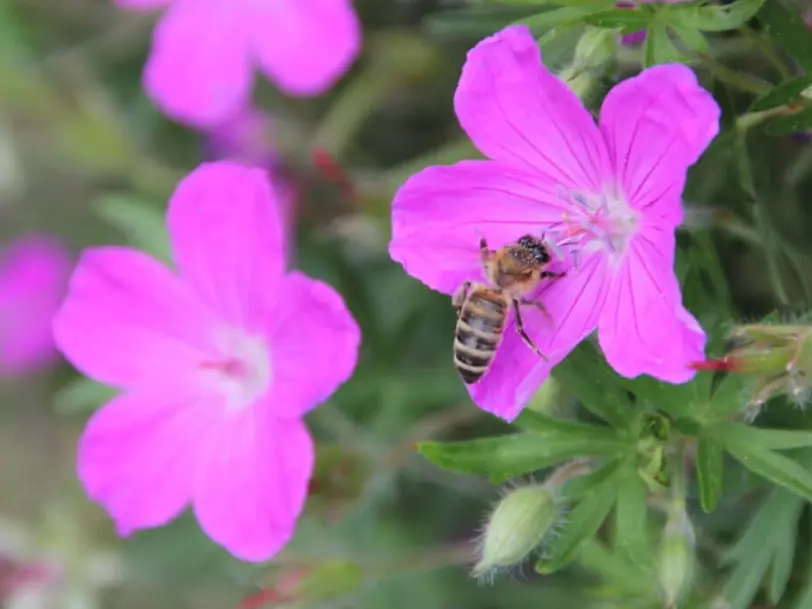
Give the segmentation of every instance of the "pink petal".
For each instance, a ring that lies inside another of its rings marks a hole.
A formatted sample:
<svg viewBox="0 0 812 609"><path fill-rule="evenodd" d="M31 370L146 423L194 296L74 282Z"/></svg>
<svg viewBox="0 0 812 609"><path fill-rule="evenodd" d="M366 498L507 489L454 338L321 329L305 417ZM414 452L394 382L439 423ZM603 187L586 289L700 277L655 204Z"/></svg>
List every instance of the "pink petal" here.
<svg viewBox="0 0 812 609"><path fill-rule="evenodd" d="M296 419L281 421L270 418L265 404L259 403L222 422L216 446L200 469L194 496L194 509L203 531L241 560L256 562L267 560L277 553L292 537L298 517L302 510L314 464L314 449L312 440L303 422Z"/></svg>
<svg viewBox="0 0 812 609"><path fill-rule="evenodd" d="M247 26L251 32L252 50L263 70L288 94L306 96L318 95L330 88L348 69L358 55L361 45L361 27L350 0L278 0L271 2L256 2L248 16Z"/></svg>
<svg viewBox="0 0 812 609"><path fill-rule="evenodd" d="M544 177L529 171L490 161L464 161L451 166L430 167L411 177L396 193L392 206L392 237L389 248L391 258L402 264L406 272L439 291L451 294L466 280L481 280L482 267L478 241L485 236L491 249L511 242L528 233L543 234L544 226L560 220L564 207L554 187Z"/></svg>
<svg viewBox="0 0 812 609"><path fill-rule="evenodd" d="M673 229L646 225L632 240L610 284L606 304L599 321L599 342L610 365L620 374L629 378L647 374L671 383L682 383L692 379L695 373L687 364L704 359L705 334L698 323L682 306L679 286L673 270L674 237Z"/></svg>
<svg viewBox="0 0 812 609"><path fill-rule="evenodd" d="M295 271L286 277L280 287L280 293L284 295L270 317L272 325L269 329L273 375L273 393L272 398L275 416L298 417L325 400L350 377L356 365L361 337L359 328L340 295L329 285L309 278Z"/></svg>
<svg viewBox="0 0 812 609"><path fill-rule="evenodd" d="M164 112L177 120L196 127L207 127L218 123L235 114L248 98L251 86L252 75L243 18L238 2L231 0L201 3L195 1L181 0L173 3L155 28L151 52L144 71L144 88L148 95Z"/></svg>
<svg viewBox="0 0 812 609"><path fill-rule="evenodd" d="M270 186L268 174L261 169L251 168L227 161L202 164L179 183L169 203L168 222L174 257L184 279L207 302L220 318L246 330L262 328L269 304L279 295L278 288L284 269L283 230L278 201Z"/></svg>
<svg viewBox="0 0 812 609"><path fill-rule="evenodd" d="M601 111L600 123L619 181L619 186L631 206L656 216L673 225L682 223L682 195L687 169L694 164L719 131L720 108L711 95L700 87L692 70L682 64L654 66L614 87L605 98Z"/></svg>
<svg viewBox="0 0 812 609"><path fill-rule="evenodd" d="M57 240L47 235L34 235L23 237L14 242L4 251L0 260L0 374L5 375L23 374L49 363L56 358L57 354L52 335L51 324L66 289L71 264L69 254Z"/></svg>
<svg viewBox="0 0 812 609"><path fill-rule="evenodd" d="M172 0L114 0L115 5L128 10L141 11L146 11L155 10L169 5Z"/></svg>
<svg viewBox="0 0 812 609"><path fill-rule="evenodd" d="M538 46L527 26L510 26L477 44L468 54L455 96L455 108L460 124L481 152L491 158L544 174L553 182L568 190L578 189L598 192L609 172L608 156L598 128L578 97L542 64Z"/></svg>
<svg viewBox="0 0 812 609"><path fill-rule="evenodd" d="M504 330L504 337L491 368L479 382L468 387L472 398L479 407L508 421L515 419L549 374L551 369L566 357L573 348L594 330L606 298L606 257L598 253L580 260L578 268L569 268L565 277L550 281L542 289L538 298L544 305L549 315L549 319L532 306L522 306L522 315L525 331L549 361L542 360L526 346L517 333L513 322Z"/></svg>
<svg viewBox="0 0 812 609"><path fill-rule="evenodd" d="M83 254L71 279L68 294L53 322L54 336L58 347L69 361L83 373L102 383L122 388L165 386L171 383L182 383L210 350L208 331L210 326L209 314L180 281L163 265L138 251L121 247L102 247L88 250Z"/></svg>
<svg viewBox="0 0 812 609"><path fill-rule="evenodd" d="M79 441L77 461L78 475L90 498L104 507L116 523L119 534L126 536L136 529L162 525L176 517L190 502L207 434L217 429L217 422L212 420L217 410L215 404L190 397L174 397L161 392L122 394L104 406L91 417Z"/></svg>

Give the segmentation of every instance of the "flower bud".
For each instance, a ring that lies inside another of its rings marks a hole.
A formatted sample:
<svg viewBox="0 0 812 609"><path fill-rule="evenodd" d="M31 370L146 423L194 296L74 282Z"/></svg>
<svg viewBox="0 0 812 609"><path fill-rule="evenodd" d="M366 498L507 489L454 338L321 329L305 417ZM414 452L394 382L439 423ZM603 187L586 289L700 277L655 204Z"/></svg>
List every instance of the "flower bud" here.
<svg viewBox="0 0 812 609"><path fill-rule="evenodd" d="M736 326L730 334L726 352L721 358L695 363L691 366L698 370L709 370L756 376L757 382L750 405L759 406L776 395L783 394L798 405L804 404L810 397L812 373L812 325L759 323Z"/></svg>
<svg viewBox="0 0 812 609"><path fill-rule="evenodd" d="M539 546L554 526L559 515L559 511L553 491L543 485L531 485L509 491L501 500L491 515L484 531L480 561L475 566L472 573L478 578L501 568L510 567L521 562Z"/></svg>
<svg viewBox="0 0 812 609"><path fill-rule="evenodd" d="M658 565L658 578L663 592L666 607L676 607L676 603L683 591L689 587L693 569L695 536L693 528L685 509L684 501L675 500L670 506L667 520L660 545Z"/></svg>

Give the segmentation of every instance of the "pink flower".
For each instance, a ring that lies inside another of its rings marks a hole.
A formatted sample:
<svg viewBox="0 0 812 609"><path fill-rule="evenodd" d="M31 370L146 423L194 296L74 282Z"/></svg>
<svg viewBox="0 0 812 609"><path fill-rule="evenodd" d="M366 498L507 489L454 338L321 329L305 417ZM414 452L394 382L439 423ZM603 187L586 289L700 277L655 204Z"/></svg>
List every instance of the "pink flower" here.
<svg viewBox="0 0 812 609"><path fill-rule="evenodd" d="M527 27L511 26L477 44L469 53L455 95L455 110L461 125L481 152L492 160L466 161L450 166L429 167L407 180L393 201L393 234L389 253L406 271L432 288L451 295L465 280L482 281L478 242L484 236L493 250L528 233L558 242L563 260L552 269L568 273L563 279L545 280L540 297L551 317L546 318L535 307L522 307L525 328L549 361L542 360L524 345L513 328L508 328L491 368L481 381L469 387L473 400L482 408L508 420L514 419L554 366L597 327L599 342L610 364L624 377L649 374L672 383L686 382L695 373L686 366L703 354L705 337L698 323L682 306L679 286L673 271L676 226L682 222L682 193L687 168L694 163L718 131L719 108L711 96L699 86L692 71L683 65L655 66L617 85L605 98L598 127L576 96L542 65L539 50Z"/></svg>
<svg viewBox="0 0 812 609"><path fill-rule="evenodd" d="M251 106L244 106L235 115L211 127L207 134L207 148L213 158L217 160L226 159L240 162L251 165L268 167L277 162L277 156L274 146L274 136L273 121L269 114Z"/></svg>
<svg viewBox="0 0 812 609"><path fill-rule="evenodd" d="M349 0L115 0L119 6L136 10L147 10L168 6L154 33L151 52L144 73L145 91L165 113L182 122L198 127L208 127L234 115L248 100L252 83L253 66L257 66L286 93L297 96L311 96L323 93L343 75L357 56L361 42L360 24Z"/></svg>
<svg viewBox="0 0 812 609"><path fill-rule="evenodd" d="M58 354L53 341L51 330L51 322L63 296L71 266L69 254L57 240L47 235L28 235L12 243L0 256L0 376L12 376L27 373L56 360Z"/></svg>
<svg viewBox="0 0 812 609"><path fill-rule="evenodd" d="M331 394L353 373L361 334L340 296L331 287L297 272L285 273L282 228L273 194L264 171L228 162L203 164L180 182L169 204L167 221L177 273L132 248L111 246L89 249L83 255L70 282L69 293L53 324L57 343L64 354L83 374L124 391L92 416L80 441L77 472L90 497L108 509L121 535L169 522L191 503L203 531L242 560L261 561L275 555L290 539L305 499L314 461L313 442L301 417Z"/></svg>

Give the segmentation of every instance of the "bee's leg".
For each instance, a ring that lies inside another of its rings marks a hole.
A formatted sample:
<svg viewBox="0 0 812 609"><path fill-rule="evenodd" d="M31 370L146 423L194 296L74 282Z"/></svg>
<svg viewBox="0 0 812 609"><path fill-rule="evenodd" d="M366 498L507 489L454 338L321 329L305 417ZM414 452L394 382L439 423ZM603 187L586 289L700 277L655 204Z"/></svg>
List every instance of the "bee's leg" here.
<svg viewBox="0 0 812 609"><path fill-rule="evenodd" d="M548 359L538 348L533 342L524 330L520 310L520 302L517 300L513 300L513 304L515 316L515 326L517 331L525 344L539 356L547 362Z"/></svg>
<svg viewBox="0 0 812 609"><path fill-rule="evenodd" d="M486 239L483 236L480 240L479 245L483 264L488 262L491 256L491 252L488 247Z"/></svg>
<svg viewBox="0 0 812 609"><path fill-rule="evenodd" d="M459 315L463 304L466 297L469 289L471 285L471 281L465 281L452 296L452 305L456 311L458 316Z"/></svg>
<svg viewBox="0 0 812 609"><path fill-rule="evenodd" d="M541 278L548 278L557 279L566 276L566 272L561 273L557 273L549 271L543 271L541 274Z"/></svg>
<svg viewBox="0 0 812 609"><path fill-rule="evenodd" d="M517 302L520 304L526 306L535 306L546 318L550 320L552 319L544 304L538 300L522 298Z"/></svg>

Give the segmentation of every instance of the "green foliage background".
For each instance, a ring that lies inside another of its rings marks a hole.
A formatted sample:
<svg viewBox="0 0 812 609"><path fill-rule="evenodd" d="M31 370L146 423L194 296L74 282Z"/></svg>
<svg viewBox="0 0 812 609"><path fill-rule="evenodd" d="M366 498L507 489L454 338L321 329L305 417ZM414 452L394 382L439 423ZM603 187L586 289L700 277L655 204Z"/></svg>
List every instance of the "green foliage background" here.
<svg viewBox="0 0 812 609"><path fill-rule="evenodd" d="M311 499L294 543L270 565L242 565L206 540L188 515L162 529L144 532L127 541L116 540L104 514L85 500L72 470L74 442L86 416L109 396L109 390L81 380L68 366L0 385L0 557L13 556L5 529L27 536L25 561L55 555L68 570L57 607L232 608L263 589L246 607L292 603L308 607L443 609L664 607L655 572L672 470L683 477L696 536L694 581L680 600L679 607L812 609L809 503L812 499L812 419L781 396L770 400L752 427L742 417L753 379L702 373L690 384L673 388L648 379L624 380L608 369L593 346L586 342L562 365L513 427L475 409L452 368L449 350L454 317L447 299L406 276L387 256L389 203L396 188L408 175L430 163L445 163L476 155L457 127L450 102L466 49L508 23L525 22L538 34L547 65L563 74L593 109L615 81L656 63L679 61L691 64L723 108L723 131L689 176L685 225L679 233L678 269L688 305L711 334L710 354L720 354L729 327L774 313L777 320L793 320L809 310L812 293L812 145L812 103L803 93L812 83L812 37L803 20L809 6L776 0L644 5L632 10L604 0L481 0L469 2L355 0L366 27L365 55L337 89L317 100L288 100L262 82L256 102L275 116L275 145L283 168L300 193L294 264L340 289L364 330L363 358L352 381L307 419L319 439L319 461ZM4 0L0 5L0 149L0 237L6 241L33 229L54 231L76 250L92 244L128 242L165 257L162 209L175 183L205 157L205 138L164 119L141 94L140 73L155 16L124 13L105 0ZM582 457L593 458L597 469L568 490L573 506L539 560L486 587L468 577L474 539L503 482L544 478L551 467ZM578 42L600 29L628 33L647 28L644 45L591 49ZM312 161L316 146L331 152L345 169L353 187L350 193ZM99 567L112 564L113 554L123 560L117 585L98 591Z"/></svg>

